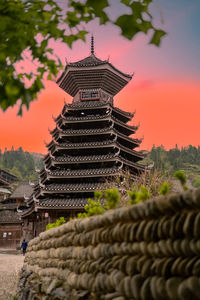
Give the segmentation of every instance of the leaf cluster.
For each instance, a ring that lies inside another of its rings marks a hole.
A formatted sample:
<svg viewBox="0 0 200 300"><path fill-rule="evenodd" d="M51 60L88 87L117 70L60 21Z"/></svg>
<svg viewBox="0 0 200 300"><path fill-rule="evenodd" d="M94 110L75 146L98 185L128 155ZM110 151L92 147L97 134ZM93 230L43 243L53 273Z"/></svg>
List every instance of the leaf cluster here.
<svg viewBox="0 0 200 300"><path fill-rule="evenodd" d="M129 204L134 204L145 201L146 200L150 198L151 196L151 194L148 188L144 186L141 185L140 187L133 187L133 189L129 191L127 191L127 193L130 199Z"/></svg>
<svg viewBox="0 0 200 300"><path fill-rule="evenodd" d="M161 195L165 195L169 193L170 191L170 186L168 182L167 181L163 182L163 183L161 187L159 192Z"/></svg>
<svg viewBox="0 0 200 300"><path fill-rule="evenodd" d="M176 171L174 174L174 177L179 180L180 183L184 190L187 190L188 188L187 184L186 186L187 178L184 172L185 171L178 170L180 171Z"/></svg>
<svg viewBox="0 0 200 300"><path fill-rule="evenodd" d="M59 217L61 218L57 219L55 223L51 223L47 224L46 229L46 230L50 230L49 229L58 227L66 223L66 221L64 217Z"/></svg>
<svg viewBox="0 0 200 300"><path fill-rule="evenodd" d="M114 188L115 189L106 189L105 192L100 191L96 191L94 194L94 200L90 199L88 199L88 204L86 204L84 208L85 210L85 212L83 213L79 213L77 217L79 218L83 218L93 216L102 214L107 210L116 208L119 203L120 199L120 195L118 189Z"/></svg>
<svg viewBox="0 0 200 300"><path fill-rule="evenodd" d="M153 24L153 20L152 16L149 12L149 6L153 0L130 1L132 0L121 0L121 3L130 9L130 14L121 15L113 22L105 10L110 6L108 0L87 0L83 1L69 0L66 4L67 12L65 13L56 0L39 0L35 1L25 0L1 0L0 5L0 106L4 111L11 106L14 106L19 99L19 109L18 114L21 115L23 106L28 109L31 102L36 99L39 91L44 88L42 80L46 75L49 81L56 76L58 71L63 67L59 57L55 55L54 49L49 46L52 40L66 43L70 48L77 39L85 40L86 31L83 25L98 17L100 24L105 24L109 22L121 29L121 34L130 40L139 32L147 34L151 31L152 35L150 42L158 46L162 37L166 34L163 30L156 28ZM31 67L30 71L24 70L27 62L31 63ZM66 31L66 23L68 27Z"/></svg>

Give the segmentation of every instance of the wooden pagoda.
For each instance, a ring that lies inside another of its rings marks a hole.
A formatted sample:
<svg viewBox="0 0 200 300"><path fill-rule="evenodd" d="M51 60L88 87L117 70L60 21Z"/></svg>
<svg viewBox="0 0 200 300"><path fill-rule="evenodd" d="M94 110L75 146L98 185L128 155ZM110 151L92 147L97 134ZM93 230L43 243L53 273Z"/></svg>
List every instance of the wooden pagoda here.
<svg viewBox="0 0 200 300"><path fill-rule="evenodd" d="M55 221L58 217L63 216L68 219L83 210L88 198L93 196L94 190L101 190L105 188L105 182L107 182L122 171L128 170L133 177L138 175L145 170L146 167L137 163L145 157L145 151L136 151L135 148L139 146L142 141L130 136L135 134L138 126L126 124L133 119L134 114L122 110L114 106L113 97L131 80L132 76L123 73L117 69L108 61L103 61L95 56L94 51L93 39L92 37L91 48L91 54L84 59L74 63L68 63L63 73L57 81L60 88L73 97L72 104L65 104L61 113L55 120L55 129L50 131L52 138L51 142L47 145L48 153L44 158L44 169L39 172L39 183L34 187L34 191L31 197L27 198L28 209L22 213L25 229L31 222L33 237L45 229L45 225L49 222Z"/></svg>

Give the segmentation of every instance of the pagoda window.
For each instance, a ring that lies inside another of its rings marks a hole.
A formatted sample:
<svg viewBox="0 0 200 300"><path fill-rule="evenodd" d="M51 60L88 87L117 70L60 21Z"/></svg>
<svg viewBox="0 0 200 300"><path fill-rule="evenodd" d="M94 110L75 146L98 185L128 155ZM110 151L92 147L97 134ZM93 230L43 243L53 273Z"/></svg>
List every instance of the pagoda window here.
<svg viewBox="0 0 200 300"><path fill-rule="evenodd" d="M99 91L87 90L89 91L82 91L81 94L81 100L99 99L100 98Z"/></svg>

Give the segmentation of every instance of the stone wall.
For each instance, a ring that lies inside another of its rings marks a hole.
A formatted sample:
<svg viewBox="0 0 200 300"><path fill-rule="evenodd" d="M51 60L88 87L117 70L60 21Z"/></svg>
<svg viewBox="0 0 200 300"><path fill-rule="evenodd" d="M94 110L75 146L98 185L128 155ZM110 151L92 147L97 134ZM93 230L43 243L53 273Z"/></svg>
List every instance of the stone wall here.
<svg viewBox="0 0 200 300"><path fill-rule="evenodd" d="M106 212L104 215L85 219L73 220L62 226L40 234L38 238L33 239L29 244L19 284L18 299L49 299L113 299L117 300L130 299L153 299L176 300L180 299L191 300L200 299L200 189L179 194L171 194L167 196L149 200L143 203Z"/></svg>

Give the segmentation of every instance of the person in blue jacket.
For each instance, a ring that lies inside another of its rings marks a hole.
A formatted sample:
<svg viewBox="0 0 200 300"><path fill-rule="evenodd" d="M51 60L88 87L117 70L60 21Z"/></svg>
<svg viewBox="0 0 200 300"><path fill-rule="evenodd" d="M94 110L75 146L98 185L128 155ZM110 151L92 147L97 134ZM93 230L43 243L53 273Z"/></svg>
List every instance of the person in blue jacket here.
<svg viewBox="0 0 200 300"><path fill-rule="evenodd" d="M23 255L25 255L28 244L25 240L26 239L24 239L21 245L21 249L23 250Z"/></svg>

